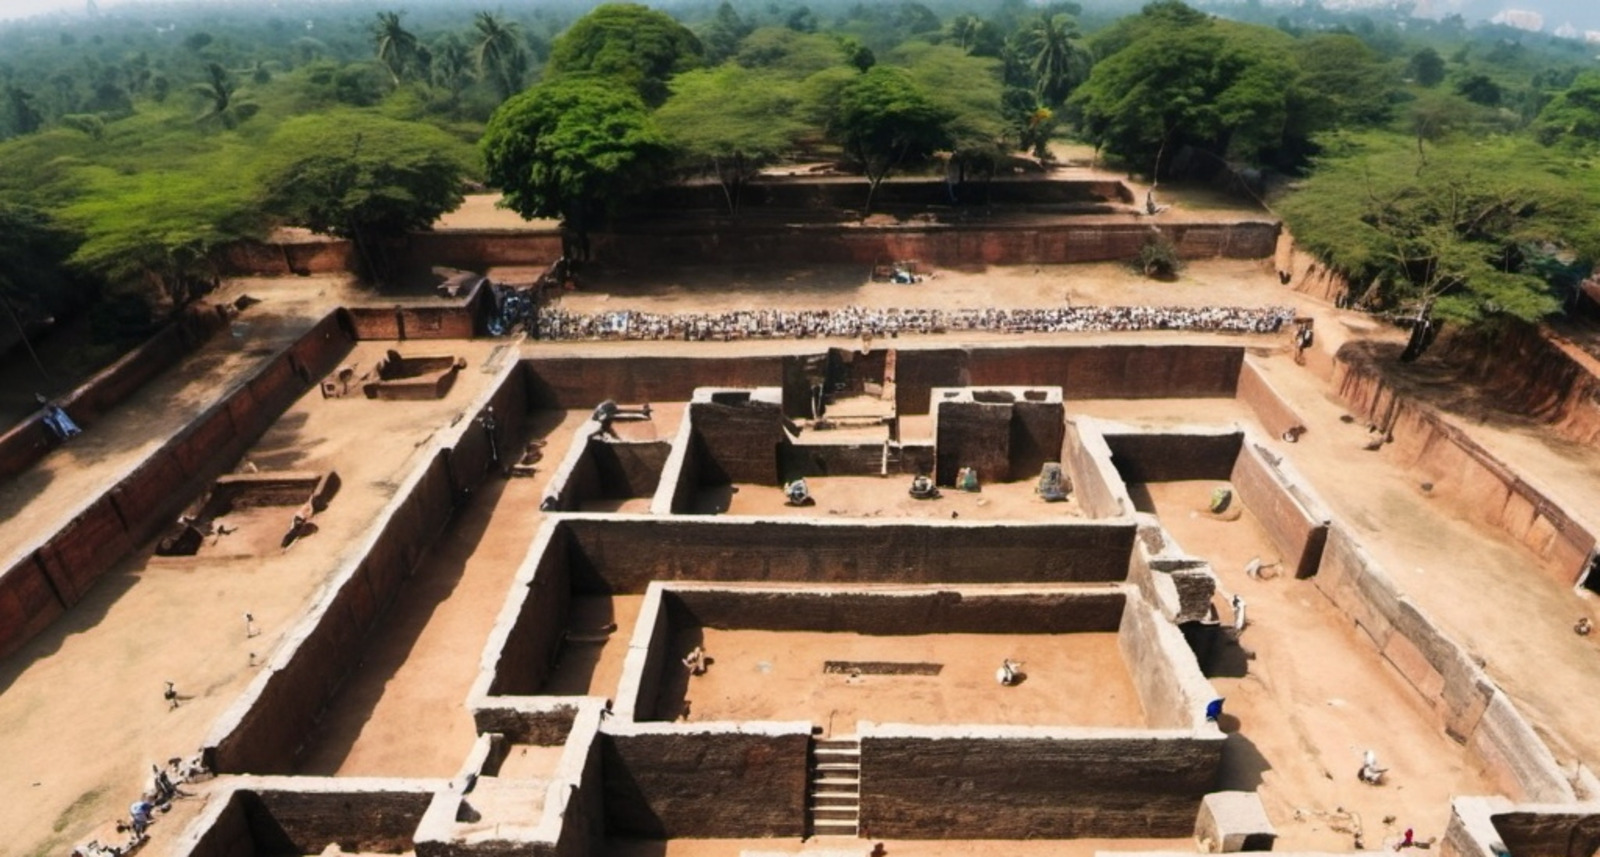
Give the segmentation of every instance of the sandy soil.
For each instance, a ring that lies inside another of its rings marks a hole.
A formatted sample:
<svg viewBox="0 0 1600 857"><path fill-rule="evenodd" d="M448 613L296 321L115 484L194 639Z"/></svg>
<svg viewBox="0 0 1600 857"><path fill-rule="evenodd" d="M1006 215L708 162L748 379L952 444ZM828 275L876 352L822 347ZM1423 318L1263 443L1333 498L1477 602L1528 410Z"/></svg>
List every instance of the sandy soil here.
<svg viewBox="0 0 1600 857"><path fill-rule="evenodd" d="M1193 838L1170 839L991 840L914 841L910 840L861 840L823 837L805 841L797 839L647 840L608 840L600 853L604 857L754 857L758 855L816 855L820 857L867 856L874 853L874 846L882 845L877 857L1076 857L1091 857L1101 851L1152 852L1193 852Z"/></svg>
<svg viewBox="0 0 1600 857"><path fill-rule="evenodd" d="M261 469L339 470L344 485L327 511L318 517L319 532L284 551L243 558L152 558L139 553L103 578L78 605L0 667L0 759L0 793L14 799L0 801L0 827L22 855L57 853L105 820L119 817L147 782L150 762L195 751L213 722L254 677L249 655L265 663L338 564L343 547L371 525L403 476L419 463L414 452L483 388L488 376L469 367L446 400L431 402L374 402L363 399L324 400L313 387L245 456ZM114 419L147 412L155 422L166 388L143 389ZM158 825L146 854L161 854L181 825ZM478 364L491 349L487 343L464 343L456 350ZM167 679L188 699L171 711L160 693ZM247 638L243 613L251 612L259 635ZM183 398L199 400L207 393L192 386L179 389ZM363 343L359 348L381 354L387 343ZM59 498L50 493L39 507L46 513Z"/></svg>
<svg viewBox="0 0 1600 857"><path fill-rule="evenodd" d="M853 305L876 308L1014 308L1074 305L1270 306L1297 303L1298 295L1282 288L1264 288L1271 269L1269 260L1210 260L1190 264L1175 282L1152 281L1122 264L982 266L966 269L935 269L930 277L915 285L870 282L870 266L820 265L805 267L693 266L661 269L634 269L612 264L586 267L577 290L561 294L558 306L571 312L590 313L626 309L660 312L710 312L752 308L797 309Z"/></svg>
<svg viewBox="0 0 1600 857"><path fill-rule="evenodd" d="M706 488L697 493L694 511L699 514L803 517L920 518L1047 521L1081 519L1083 515L1075 499L1052 503L1044 501L1035 491L1035 482L986 483L980 492L970 493L942 487L940 497L923 501L909 496L910 476L896 475L888 477L868 476L853 477L833 476L806 477L815 505L789 506L781 487L747 484Z"/></svg>
<svg viewBox="0 0 1600 857"><path fill-rule="evenodd" d="M568 616L568 632L581 636L592 636L609 623L616 623L617 629L602 642L567 642L558 657L558 662L540 690L540 694L557 696L574 695L601 696L615 700L624 661L644 599L644 595L574 596Z"/></svg>
<svg viewBox="0 0 1600 857"><path fill-rule="evenodd" d="M1209 559L1220 579L1219 615L1232 622L1227 597L1236 593L1245 599L1248 625L1238 641L1226 644L1210 665L1214 687L1227 699L1222 726L1229 734L1222 788L1258 791L1279 836L1276 851L1350 851L1353 835L1335 828L1363 830L1369 849L1413 826L1420 839L1442 835L1449 820L1451 795L1494 793L1493 783L1466 763L1464 748L1444 735L1433 714L1398 673L1378 657L1369 640L1308 581L1282 576L1269 580L1250 580L1242 571L1251 558L1277 559L1271 539L1247 509L1237 520L1224 521L1203 511L1216 482L1171 482L1130 487L1135 496L1147 495L1166 529L1189 554ZM1366 749L1373 749L1389 772L1382 787L1365 786L1354 777Z"/></svg>
<svg viewBox="0 0 1600 857"><path fill-rule="evenodd" d="M675 638L672 659L681 659L698 643L714 661L704 675L692 677L668 660L672 675L663 684L660 711L687 709L687 721L811 720L830 734L854 734L857 720L905 723L1143 727L1146 719L1112 633L1043 635L967 634L899 636L708 629L686 629ZM825 674L824 661L935 663L943 666L938 676ZM995 671L1006 657L1020 662L1027 679L1017 686L1003 687L994 680Z"/></svg>
<svg viewBox="0 0 1600 857"><path fill-rule="evenodd" d="M520 231L539 231L559 228L559 220L526 220L511 210L497 207L501 197L497 194L469 194L455 211L445 214L436 221L433 228L438 231L505 230Z"/></svg>
<svg viewBox="0 0 1600 857"><path fill-rule="evenodd" d="M1421 491L1418 478L1393 461L1387 448L1374 453L1360 450L1365 427L1338 421L1345 412L1318 378L1283 359L1264 362L1270 381L1292 402L1310 429L1297 445L1272 444L1305 474L1336 515L1361 536L1368 550L1389 572L1396 585L1457 639L1484 659L1488 673L1512 696L1564 765L1576 760L1600 764L1600 740L1582 707L1571 701L1600 696L1597 641L1572 634L1572 622L1582 614L1600 623L1600 603L1592 596L1557 582L1538 569L1531 553L1501 534L1470 522L1460 509ZM1550 487L1555 495L1592 493L1585 470L1555 465L1548 456L1513 457L1516 470ZM1468 432L1493 446L1509 445L1508 435L1483 425L1468 427ZM1582 515L1586 505L1566 507Z"/></svg>

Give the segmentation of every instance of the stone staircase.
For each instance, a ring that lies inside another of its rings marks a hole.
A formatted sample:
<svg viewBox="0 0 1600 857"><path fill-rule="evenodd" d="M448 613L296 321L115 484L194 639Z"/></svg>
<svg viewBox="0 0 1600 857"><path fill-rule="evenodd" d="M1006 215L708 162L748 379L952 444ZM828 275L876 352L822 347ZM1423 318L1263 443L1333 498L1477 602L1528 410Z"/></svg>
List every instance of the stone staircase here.
<svg viewBox="0 0 1600 857"><path fill-rule="evenodd" d="M817 738L813 743L808 798L810 836L858 837L860 794L860 740L854 737L829 738Z"/></svg>

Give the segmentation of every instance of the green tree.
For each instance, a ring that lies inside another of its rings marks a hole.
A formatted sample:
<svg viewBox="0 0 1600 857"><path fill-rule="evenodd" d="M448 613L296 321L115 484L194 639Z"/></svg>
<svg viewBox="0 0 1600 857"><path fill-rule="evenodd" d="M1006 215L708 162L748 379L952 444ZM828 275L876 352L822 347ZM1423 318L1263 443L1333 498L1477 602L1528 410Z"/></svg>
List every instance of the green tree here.
<svg viewBox="0 0 1600 857"><path fill-rule="evenodd" d="M1505 317L1534 321L1558 310L1561 304L1540 258L1561 253L1592 259L1600 243L1587 213L1591 206L1572 182L1551 169L1536 146L1515 139L1450 141L1440 147L1442 155L1425 164L1403 154L1407 143L1403 137L1370 135L1344 140L1319 162L1317 170L1277 207L1300 243L1335 270L1364 287L1357 303L1368 308L1471 326L1490 324Z"/></svg>
<svg viewBox="0 0 1600 857"><path fill-rule="evenodd" d="M870 184L863 214L870 214L877 189L893 170L907 162L926 157L950 142L947 124L952 116L930 99L903 69L875 66L844 85L839 93L836 116L830 130L835 139L861 168Z"/></svg>
<svg viewBox="0 0 1600 857"><path fill-rule="evenodd" d="M205 67L206 81L192 85L192 90L201 97L205 106L196 121L203 124L217 124L228 129L233 129L256 114L260 106L254 101L241 97L237 91L237 86L230 73L217 62L208 62Z"/></svg>
<svg viewBox="0 0 1600 857"><path fill-rule="evenodd" d="M378 13L377 20L373 25L372 36L377 60L389 73L393 84L398 86L403 78L416 66L420 46L415 36L404 28L402 21L403 12L386 11Z"/></svg>
<svg viewBox="0 0 1600 857"><path fill-rule="evenodd" d="M1600 73L1587 71L1580 74L1564 92L1554 98L1540 113L1535 124L1535 133L1540 142L1549 145L1559 142L1587 145L1600 144Z"/></svg>
<svg viewBox="0 0 1600 857"><path fill-rule="evenodd" d="M958 181L964 182L971 171L991 176L1007 154L1006 140L1010 132L1002 105L1001 63L997 59L967 55L954 45L908 42L895 50L890 59L894 64L905 69L913 81L948 118L947 128L951 150L951 165Z"/></svg>
<svg viewBox="0 0 1600 857"><path fill-rule="evenodd" d="M513 97L494 111L480 142L489 184L505 192L502 204L526 218L560 217L577 241L568 256L586 259L588 233L613 212L621 199L651 186L667 163L671 150L640 97L628 87L619 87L609 78L567 75L546 82Z"/></svg>
<svg viewBox="0 0 1600 857"><path fill-rule="evenodd" d="M1455 86L1456 92L1469 101L1482 106L1493 107L1500 105L1503 95L1501 87L1485 74L1470 74L1459 81Z"/></svg>
<svg viewBox="0 0 1600 857"><path fill-rule="evenodd" d="M516 23L487 12L477 12L474 19L474 36L473 59L480 80L488 82L503 101L519 90L523 81L514 74L518 63L517 55L522 51L520 44L520 29Z"/></svg>
<svg viewBox="0 0 1600 857"><path fill-rule="evenodd" d="M1202 18L1197 21L1176 14L1165 4L1157 4L1163 17L1145 23L1126 46L1096 64L1087 81L1072 95L1071 104L1081 113L1086 131L1097 145L1132 164L1149 165L1154 179L1166 177L1172 165L1168 156L1184 145L1211 154L1214 165L1233 155L1259 162L1280 159L1286 151L1300 150L1287 136L1305 125L1291 117L1291 107L1297 104L1298 71L1290 52L1293 39L1276 30Z"/></svg>
<svg viewBox="0 0 1600 857"><path fill-rule="evenodd" d="M40 322L70 306L82 297L82 289L66 267L66 263L81 242L81 238L53 221L44 213L28 207L0 204L0 308L19 341L25 346L39 372L48 379L48 374L32 349L27 334L27 325Z"/></svg>
<svg viewBox="0 0 1600 857"><path fill-rule="evenodd" d="M707 63L720 64L738 52L741 41L755 29L740 17L730 1L723 0L711 21L706 25L702 39Z"/></svg>
<svg viewBox="0 0 1600 857"><path fill-rule="evenodd" d="M553 43L549 66L550 74L591 74L612 77L633 87L651 107L662 105L668 94L667 81L675 74L699 66L703 51L700 41L692 32L664 13L641 5L628 3L602 4L577 21Z"/></svg>
<svg viewBox="0 0 1600 857"><path fill-rule="evenodd" d="M461 204L463 183L471 155L466 146L445 132L421 123L404 122L352 111L306 115L286 121L270 139L268 161L262 165L261 208L293 225L351 240L360 253L366 275L381 282L390 275L387 248L411 232L429 229L436 218Z"/></svg>
<svg viewBox="0 0 1600 857"><path fill-rule="evenodd" d="M1432 47L1426 47L1413 54L1407 64L1406 74L1421 86L1429 88L1436 86L1445 79L1446 65L1444 59Z"/></svg>
<svg viewBox="0 0 1600 857"><path fill-rule="evenodd" d="M1386 123L1392 118L1396 92L1388 68L1377 54L1357 37L1347 34L1326 34L1300 39L1294 49L1294 55L1303 73L1299 89L1307 103L1306 119L1314 129L1359 126L1374 126Z"/></svg>
<svg viewBox="0 0 1600 857"><path fill-rule="evenodd" d="M1044 106L1053 107L1061 105L1070 93L1087 77L1091 58L1083 44L1075 21L1069 14L1039 15L1029 21L1017 35L1018 49L1025 61L1033 80L1035 93Z"/></svg>
<svg viewBox="0 0 1600 857"><path fill-rule="evenodd" d="M671 83L672 94L654 116L679 157L697 168L704 168L717 178L724 192L730 214L737 214L742 187L763 167L790 153L808 127L796 117L800 100L795 85L772 72L753 71L732 63L712 69L698 69L678 75Z"/></svg>

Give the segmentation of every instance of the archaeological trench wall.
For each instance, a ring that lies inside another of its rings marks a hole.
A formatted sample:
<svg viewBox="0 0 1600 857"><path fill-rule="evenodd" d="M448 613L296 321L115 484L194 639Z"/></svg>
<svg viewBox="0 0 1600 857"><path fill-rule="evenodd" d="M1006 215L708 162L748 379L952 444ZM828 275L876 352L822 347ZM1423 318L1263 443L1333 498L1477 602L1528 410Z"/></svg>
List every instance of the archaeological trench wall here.
<svg viewBox="0 0 1600 857"><path fill-rule="evenodd" d="M591 594L643 592L650 581L863 582L924 583L1047 582L1113 582L1125 579L1135 530L1130 521L1049 524L998 523L981 527L944 523L775 519L738 520L674 518L626 515L572 515L559 522L560 535L566 539L574 591Z"/></svg>
<svg viewBox="0 0 1600 857"><path fill-rule="evenodd" d="M15 651L83 597L99 578L157 533L208 483L240 457L291 404L348 353L352 344L329 315L296 342L235 387L157 449L106 493L87 500L83 510L55 533L40 533L40 541L0 577L0 656Z"/></svg>
<svg viewBox="0 0 1600 857"><path fill-rule="evenodd" d="M1179 346L1106 345L1041 347L977 346L958 348L896 348L896 411L903 416L929 414L932 390L937 387L1000 386L1060 386L1066 399L1141 398L1234 398L1244 351L1236 346L1183 345ZM606 398L626 404L654 401L688 401L700 387L735 388L782 387L793 372L794 357L764 356L709 358L596 356L592 357L534 357L526 359L535 407L543 409L590 409Z"/></svg>
<svg viewBox="0 0 1600 857"><path fill-rule="evenodd" d="M348 555L321 596L241 697L222 715L205 742L204 751L213 770L228 773L277 774L293 772L306 735L364 652L364 642L430 545L447 524L456 507L485 478L491 463L489 436L477 418L491 405L496 413L496 443L504 451L519 437L528 411L526 379L516 363L507 363L484 396L467 409L472 415L431 441L431 458L402 483L369 532Z"/></svg>
<svg viewBox="0 0 1600 857"><path fill-rule="evenodd" d="M344 853L398 853L412 849L414 832L442 781L351 778L320 778L244 777L230 780L221 794L213 795L198 819L171 848L180 857L275 857L286 854L319 854L335 842Z"/></svg>
<svg viewBox="0 0 1600 857"><path fill-rule="evenodd" d="M71 391L53 401L81 428L90 429L114 408L144 385L204 345L215 331L228 323L224 308L201 304L190 308L181 320L166 325L148 340L94 375ZM29 468L61 444L45 425L42 408L0 435L0 481L10 480Z"/></svg>
<svg viewBox="0 0 1600 857"><path fill-rule="evenodd" d="M1191 834L1201 798L1216 788L1224 737L1217 729L1143 730L1025 727L919 726L863 723L860 728L861 770L860 822L863 838L931 839L1179 837Z"/></svg>
<svg viewBox="0 0 1600 857"><path fill-rule="evenodd" d="M1595 534L1456 426L1429 407L1398 394L1371 363L1342 352L1336 369L1335 388L1357 417L1385 427L1394 439L1388 450L1398 466L1406 468L1420 480L1433 482L1433 495L1448 498L1473 520L1506 533L1538 557L1540 570L1565 587L1577 583L1597 545Z"/></svg>
<svg viewBox="0 0 1600 857"><path fill-rule="evenodd" d="M916 223L865 227L855 224L692 223L675 229L669 223L618 224L615 230L591 234L591 253L595 259L625 259L636 265L773 264L813 264L820 258L839 264L873 265L902 258L937 266L1102 262L1133 259L1149 239L1150 225L1125 215L1081 218L1072 223L959 225ZM546 265L562 257L562 238L558 231L453 230L413 233L396 253L407 265L448 265L477 270L499 265ZM228 248L219 262L229 276L275 276L341 273L353 270L357 260L347 241L278 243L244 243ZM1159 226L1185 259L1215 258L1264 259L1273 256L1281 227L1275 221L1163 223Z"/></svg>
<svg viewBox="0 0 1600 857"><path fill-rule="evenodd" d="M1445 634L1411 599L1397 591L1388 572L1376 563L1342 525L1332 527L1314 582L1316 586L1368 636L1383 658L1395 668L1437 714L1446 733L1465 743L1474 762L1482 767L1503 793L1522 802L1571 802L1575 794L1551 754L1504 693L1486 675L1465 648Z"/></svg>

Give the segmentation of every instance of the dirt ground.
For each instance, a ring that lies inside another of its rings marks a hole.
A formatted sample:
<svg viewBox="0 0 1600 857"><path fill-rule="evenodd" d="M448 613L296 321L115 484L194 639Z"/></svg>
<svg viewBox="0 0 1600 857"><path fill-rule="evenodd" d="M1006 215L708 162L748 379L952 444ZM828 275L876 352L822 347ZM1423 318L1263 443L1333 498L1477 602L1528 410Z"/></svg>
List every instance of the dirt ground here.
<svg viewBox="0 0 1600 857"><path fill-rule="evenodd" d="M1035 491L1035 482L986 483L979 492L965 492L941 487L939 498L920 500L909 496L911 477L898 474L890 477L868 476L830 476L806 477L807 485L815 503L807 506L789 506L781 488L772 485L740 484L707 488L697 493L694 513L786 517L916 518L1050 521L1083 518L1075 498L1060 502L1046 502Z"/></svg>
<svg viewBox="0 0 1600 857"><path fill-rule="evenodd" d="M777 857L784 855L827 857L866 857L875 853L880 857L1041 857L1090 857L1102 851L1162 853L1167 852L1193 852L1193 838L1168 839L992 840L865 840L822 837L806 841L795 839L681 839L668 841L615 839L607 841L601 853L602 857Z"/></svg>
<svg viewBox="0 0 1600 857"><path fill-rule="evenodd" d="M959 724L1082 726L1143 728L1147 722L1113 633L1041 635L1009 634L962 634L872 636L850 633L780 632L699 628L682 630L676 637L658 712L687 711L686 721L807 720L824 727L824 734L855 734L857 720L943 726ZM931 663L943 666L938 675L855 675L824 672L824 661ZM691 676L677 663L698 643L714 661L703 675ZM1011 688L997 684L994 672L1006 658L1021 662L1025 680Z"/></svg>
<svg viewBox="0 0 1600 857"><path fill-rule="evenodd" d="M451 777L458 769L477 736L466 701L484 645L511 583L544 517L536 510L552 472L587 412L540 412L532 421L528 439L546 439L545 465L532 478L502 479L491 476L426 555L400 592L378 634L370 640L364 659L342 688L311 738L301 774L319 775L413 777Z"/></svg>
<svg viewBox="0 0 1600 857"><path fill-rule="evenodd" d="M601 696L615 700L627 651L644 599L643 595L616 595L612 596L578 596L573 598L568 617L568 632L576 636L591 637L608 624L615 623L616 629L601 642L566 641L554 669L539 691L541 695L563 696L572 695Z"/></svg>
<svg viewBox="0 0 1600 857"><path fill-rule="evenodd" d="M55 855L108 819L118 818L148 782L149 763L195 752L212 723L256 675L249 656L264 664L338 565L342 548L371 526L397 484L415 465L414 452L482 389L489 377L475 368L491 350L488 343L463 343L456 350L473 361L445 401L379 402L362 399L326 400L313 388L245 455L259 470L338 470L343 485L327 511L318 517L319 532L282 551L240 558L134 556L104 577L79 604L0 667L0 759L0 794L26 798L0 801L0 826L21 855ZM113 420L160 412L170 374L139 393ZM181 826L162 819L143 854L160 854ZM178 394L194 401L219 394L217 379L204 376L212 385L184 387ZM160 694L168 679L186 699L172 711ZM359 353L381 354L386 343L363 343ZM246 637L245 612L252 613L258 636ZM0 528L24 525L13 518Z"/></svg>
<svg viewBox="0 0 1600 857"><path fill-rule="evenodd" d="M1221 584L1218 609L1226 624L1234 619L1227 598L1236 593L1245 600L1248 625L1235 643L1231 641L1212 659L1213 684L1226 700L1226 716L1218 723L1229 733L1222 788L1258 791L1279 836L1276 851L1351 851L1354 830L1362 831L1369 849L1412 826L1422 840L1445 833L1452 795L1495 793L1492 782L1466 762L1464 748L1446 736L1432 713L1395 669L1380 659L1367 638L1308 581L1282 575L1270 580L1251 580L1242 571L1251 558L1277 559L1272 541L1247 508L1237 520L1223 521L1205 512L1212 489L1226 483L1199 481L1129 486L1136 497L1148 496L1165 529L1189 554L1210 560ZM1355 774L1369 748L1389 770L1385 784L1376 788L1359 782Z"/></svg>
<svg viewBox="0 0 1600 857"><path fill-rule="evenodd" d="M870 266L820 265L801 267L695 266L641 270L615 264L591 266L584 271L577 290L563 293L557 306L570 312L593 313L625 309L658 312L715 312L754 308L789 310L853 305L874 308L1019 308L1073 305L1272 306L1297 303L1300 296L1283 288L1261 288L1272 267L1266 260L1211 260L1189 264L1175 282L1153 281L1122 264L979 266L963 269L936 269L919 284L871 283Z"/></svg>

